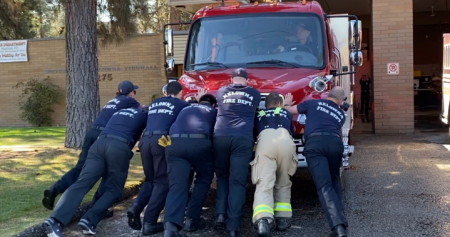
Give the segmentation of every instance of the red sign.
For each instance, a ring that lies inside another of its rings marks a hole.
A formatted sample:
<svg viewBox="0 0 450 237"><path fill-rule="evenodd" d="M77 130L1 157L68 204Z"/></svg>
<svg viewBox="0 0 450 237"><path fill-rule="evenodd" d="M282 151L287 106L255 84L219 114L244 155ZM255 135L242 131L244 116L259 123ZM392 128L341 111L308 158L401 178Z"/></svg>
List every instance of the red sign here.
<svg viewBox="0 0 450 237"><path fill-rule="evenodd" d="M398 75L399 73L399 63L388 63L387 66L387 74L390 75Z"/></svg>

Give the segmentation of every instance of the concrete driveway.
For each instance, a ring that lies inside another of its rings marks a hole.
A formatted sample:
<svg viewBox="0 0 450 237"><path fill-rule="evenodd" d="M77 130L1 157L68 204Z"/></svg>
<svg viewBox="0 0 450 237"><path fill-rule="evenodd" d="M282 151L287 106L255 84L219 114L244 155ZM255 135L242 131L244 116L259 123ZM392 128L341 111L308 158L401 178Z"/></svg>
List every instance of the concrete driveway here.
<svg viewBox="0 0 450 237"><path fill-rule="evenodd" d="M450 236L450 140L448 134L419 134L407 136L392 136L368 135L356 138L357 142L355 156L351 158L352 168L344 172L345 188L344 192L346 212L349 224L349 236L368 237L390 236L394 237L405 236ZM288 232L274 232L274 237L286 236L323 237L330 233L325 219L320 208L314 186L307 172L300 172L293 180L294 184L292 192L292 206L294 210L293 226ZM132 201L129 200L115 207L115 216L99 223L97 237L114 236L142 236L141 232L132 230L128 227L125 211ZM203 215L209 226L204 230L189 234L189 236L223 236L212 229L214 213L215 190L212 189L205 204ZM241 227L241 236L255 236L251 223L253 190L249 187L245 204L244 217ZM64 231L64 236L81 236L76 225L72 225ZM164 236L157 233L158 237Z"/></svg>

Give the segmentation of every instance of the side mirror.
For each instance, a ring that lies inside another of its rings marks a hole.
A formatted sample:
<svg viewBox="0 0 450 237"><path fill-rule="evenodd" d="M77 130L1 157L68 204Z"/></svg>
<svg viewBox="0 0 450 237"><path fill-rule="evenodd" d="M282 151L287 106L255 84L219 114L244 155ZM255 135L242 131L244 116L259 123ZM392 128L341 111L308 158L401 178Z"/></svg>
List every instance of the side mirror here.
<svg viewBox="0 0 450 237"><path fill-rule="evenodd" d="M361 49L362 29L362 22L358 20L351 20L349 23L349 49L354 49L359 50Z"/></svg>
<svg viewBox="0 0 450 237"><path fill-rule="evenodd" d="M171 29L166 29L165 35L165 39L164 44L166 44L166 57L172 57L174 56L173 45L173 30Z"/></svg>
<svg viewBox="0 0 450 237"><path fill-rule="evenodd" d="M362 66L363 62L363 55L361 51L357 50L352 50L350 53L350 64L357 67Z"/></svg>
<svg viewBox="0 0 450 237"><path fill-rule="evenodd" d="M168 59L164 66L165 66L167 72L171 73L171 71L172 73L175 67L175 63L174 59Z"/></svg>

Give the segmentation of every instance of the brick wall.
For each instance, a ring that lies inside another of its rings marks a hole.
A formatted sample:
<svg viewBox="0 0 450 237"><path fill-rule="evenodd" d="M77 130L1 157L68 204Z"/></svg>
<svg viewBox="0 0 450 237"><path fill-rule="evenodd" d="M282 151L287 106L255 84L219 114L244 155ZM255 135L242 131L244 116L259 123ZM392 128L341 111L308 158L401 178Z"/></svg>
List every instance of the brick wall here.
<svg viewBox="0 0 450 237"><path fill-rule="evenodd" d="M99 46L98 58L99 58L100 91L101 105L105 104L108 100L115 96L117 90L117 86L120 81L129 80L140 87L137 93L137 100L144 105L150 102L152 95L160 93L162 85L167 81L164 75L163 56L162 34L151 34L138 36L118 46L112 45L105 48ZM24 81L30 78L36 77L41 78L50 77L51 81L60 86L65 90L65 39L53 39L51 40L32 40L28 42L28 62L0 63L0 108L2 108L0 115L0 126L30 126L27 122L21 120L19 116L20 112L17 103L21 90L12 88L17 82ZM64 126L65 122L65 99L59 105L55 106L55 111L53 114L54 125L58 125Z"/></svg>
<svg viewBox="0 0 450 237"><path fill-rule="evenodd" d="M375 133L412 133L414 129L413 83L413 0L379 0L372 1L373 13L373 48L374 92L375 128ZM400 65L400 75L394 76L387 75L387 63L398 62Z"/></svg>

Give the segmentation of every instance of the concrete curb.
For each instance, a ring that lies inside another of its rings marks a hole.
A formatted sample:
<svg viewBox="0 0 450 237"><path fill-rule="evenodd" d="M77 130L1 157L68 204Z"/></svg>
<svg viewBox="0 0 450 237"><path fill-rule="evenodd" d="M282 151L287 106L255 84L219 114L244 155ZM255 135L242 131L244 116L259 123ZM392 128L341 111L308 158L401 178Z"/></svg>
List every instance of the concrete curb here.
<svg viewBox="0 0 450 237"><path fill-rule="evenodd" d="M26 229L20 233L16 235L11 236L13 237L46 237L45 228L43 224L43 223L36 225ZM139 184L130 186L124 189L122 193L122 197L113 205L115 205L119 203L132 197L138 193L139 189L142 184L142 180ZM87 200L87 202L81 204L74 215L69 224L73 224L73 223L78 221L86 212L90 207L91 202Z"/></svg>

